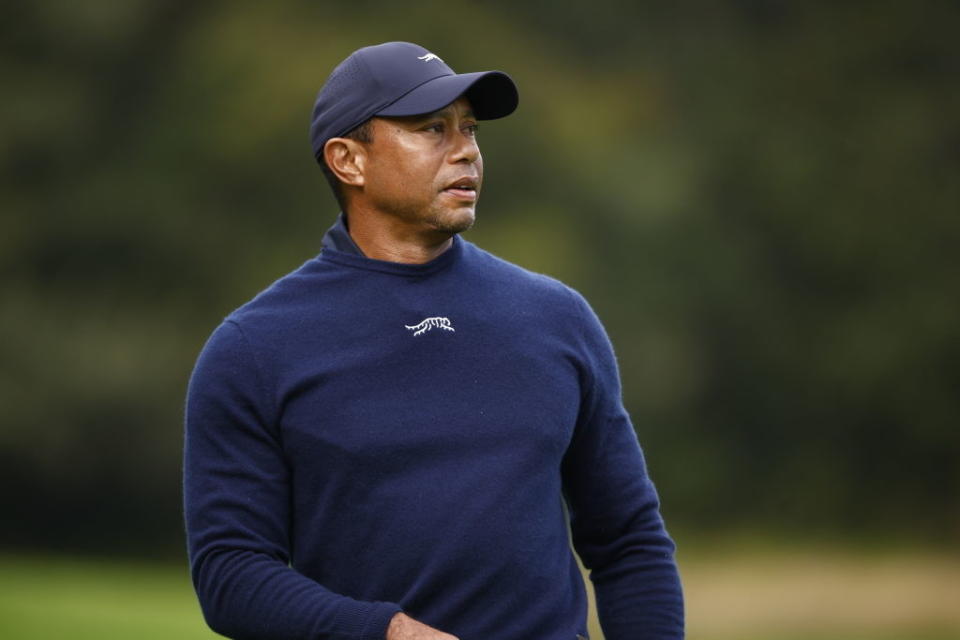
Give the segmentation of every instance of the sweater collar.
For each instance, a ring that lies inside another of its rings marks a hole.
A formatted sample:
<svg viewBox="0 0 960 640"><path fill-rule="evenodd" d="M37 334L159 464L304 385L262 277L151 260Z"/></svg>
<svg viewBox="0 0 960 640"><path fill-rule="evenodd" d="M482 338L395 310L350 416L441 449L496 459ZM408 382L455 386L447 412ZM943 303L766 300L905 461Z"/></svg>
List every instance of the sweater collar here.
<svg viewBox="0 0 960 640"><path fill-rule="evenodd" d="M332 250L363 257L363 253L353 240L348 231L346 215L342 211L338 216L336 221L327 231L323 237L321 245L323 250Z"/></svg>
<svg viewBox="0 0 960 640"><path fill-rule="evenodd" d="M322 250L320 256L322 260L343 265L398 275L419 276L427 275L441 270L453 262L463 249L462 245L464 241L457 234L453 235L451 247L430 262L419 264L409 264L378 260L366 257L353 240L349 233L346 215L341 212L336 221L326 232L321 243Z"/></svg>

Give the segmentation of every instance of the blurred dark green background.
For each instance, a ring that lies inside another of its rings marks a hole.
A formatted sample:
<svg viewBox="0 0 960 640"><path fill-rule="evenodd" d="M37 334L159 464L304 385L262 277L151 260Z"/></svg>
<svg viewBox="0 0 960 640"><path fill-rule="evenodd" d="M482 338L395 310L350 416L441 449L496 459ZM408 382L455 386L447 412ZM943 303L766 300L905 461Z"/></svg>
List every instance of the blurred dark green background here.
<svg viewBox="0 0 960 640"><path fill-rule="evenodd" d="M183 396L193 360L220 318L314 254L337 211L306 140L314 95L334 65L359 46L400 38L423 44L459 71L503 69L519 83L522 105L513 116L480 127L487 176L476 227L466 238L507 259L562 279L584 293L604 320L619 355L625 397L678 542L702 549L719 539L747 536L768 541L949 549L960 533L960 255L960 7L953 1L843 3L737 0L672 3L468 2L40 1L19 0L0 7L0 167L0 273L4 293L0 314L0 550L131 556L183 561L180 472Z"/></svg>

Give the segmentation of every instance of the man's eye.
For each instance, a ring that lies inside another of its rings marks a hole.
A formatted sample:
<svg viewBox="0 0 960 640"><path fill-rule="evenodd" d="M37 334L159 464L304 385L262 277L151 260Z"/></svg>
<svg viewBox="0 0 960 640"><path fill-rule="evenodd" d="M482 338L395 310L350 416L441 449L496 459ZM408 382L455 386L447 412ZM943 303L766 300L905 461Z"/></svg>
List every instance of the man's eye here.
<svg viewBox="0 0 960 640"><path fill-rule="evenodd" d="M466 127L466 129L467 133L472 136L476 136L478 132L479 128L479 124L473 124Z"/></svg>
<svg viewBox="0 0 960 640"><path fill-rule="evenodd" d="M444 131L444 125L441 123L435 123L425 127L424 131L431 131L441 133Z"/></svg>

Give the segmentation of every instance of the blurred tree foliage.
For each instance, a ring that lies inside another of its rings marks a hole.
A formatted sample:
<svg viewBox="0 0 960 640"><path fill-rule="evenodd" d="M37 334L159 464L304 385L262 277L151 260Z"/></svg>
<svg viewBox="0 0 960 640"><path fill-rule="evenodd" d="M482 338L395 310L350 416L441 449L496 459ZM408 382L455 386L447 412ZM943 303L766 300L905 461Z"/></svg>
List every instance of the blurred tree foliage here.
<svg viewBox="0 0 960 640"><path fill-rule="evenodd" d="M333 65L358 46L399 38L422 43L459 70L505 69L521 87L521 107L513 117L481 126L487 177L478 224L469 239L521 265L559 277L584 292L608 326L621 362L625 395L673 526L711 533L754 526L803 537L822 533L906 535L933 541L958 532L960 337L960 179L960 51L956 44L960 10L952 1L844 3L741 0L656 3L354 2L18 1L0 7L0 69L6 90L0 105L0 272L3 280L0 355L0 489L5 512L0 544L163 552L181 549L179 479L183 393L196 354L218 320L276 278L315 254L336 210L307 144L307 122L314 95Z"/></svg>

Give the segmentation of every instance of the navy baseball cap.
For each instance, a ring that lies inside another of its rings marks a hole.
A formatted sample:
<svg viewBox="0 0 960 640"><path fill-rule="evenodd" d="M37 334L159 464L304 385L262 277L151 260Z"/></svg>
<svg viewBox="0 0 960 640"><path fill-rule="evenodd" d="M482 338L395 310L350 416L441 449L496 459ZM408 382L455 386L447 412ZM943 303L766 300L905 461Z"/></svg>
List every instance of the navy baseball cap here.
<svg viewBox="0 0 960 640"><path fill-rule="evenodd" d="M421 46L406 42L389 42L362 48L354 52L335 68L319 92L313 110L310 131L311 142L315 157L321 165L324 146L329 139L342 136L374 116L409 116L430 113L444 107L463 95L469 100L477 120L487 120L508 116L518 106L518 94L515 84L507 74L499 71L488 71L457 74L439 57Z"/></svg>

